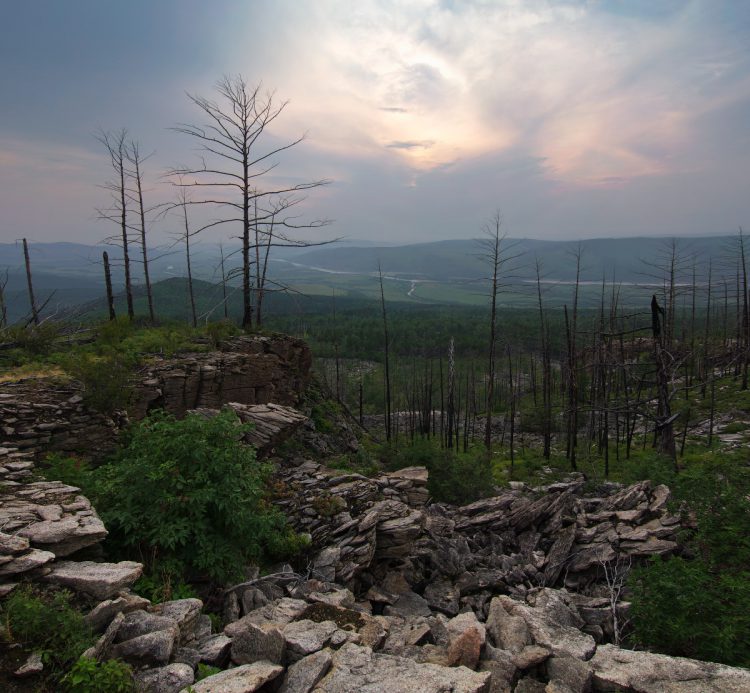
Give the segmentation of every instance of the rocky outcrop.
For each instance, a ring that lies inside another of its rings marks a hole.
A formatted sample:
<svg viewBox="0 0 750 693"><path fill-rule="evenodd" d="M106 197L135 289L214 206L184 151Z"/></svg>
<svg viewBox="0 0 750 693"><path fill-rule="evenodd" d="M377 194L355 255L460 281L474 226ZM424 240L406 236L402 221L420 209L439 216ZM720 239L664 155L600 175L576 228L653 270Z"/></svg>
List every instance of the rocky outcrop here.
<svg viewBox="0 0 750 693"><path fill-rule="evenodd" d="M144 372L137 387L135 402L130 415L141 419L150 409L161 408L181 417L188 409L204 408L217 409L230 402L251 405L271 403L291 406L299 403L310 377L311 355L306 342L287 336L272 336L235 337L222 343L219 351L196 354L181 354L178 359L156 359Z"/></svg>
<svg viewBox="0 0 750 693"><path fill-rule="evenodd" d="M606 483L595 493L583 493L583 480L576 478L535 490L521 486L503 491L497 495L460 508L437 504L427 505L426 470L413 468L373 478L327 470L316 462L299 460L280 468L277 503L300 531L308 532L319 551L312 562L316 578L344 583L356 591L381 581L390 570L398 570L411 585L421 585L430 606L450 615L481 603L485 612L492 594L505 593L522 597L532 587L563 585L572 590L580 590L603 578L603 569L625 569L625 565L651 555L665 555L676 551L679 518L668 511L669 488L644 482L627 487ZM602 600L588 610L593 634L602 639L608 626L599 622Z"/></svg>
<svg viewBox="0 0 750 693"><path fill-rule="evenodd" d="M80 494L80 489L54 481L33 480L34 463L30 454L10 448L0 448L0 590L7 591L1 586L28 575L36 576L48 572L53 561L57 558L68 556L84 548L97 544L107 535L106 529L88 500Z"/></svg>
<svg viewBox="0 0 750 693"><path fill-rule="evenodd" d="M162 408L179 417L191 409L218 409L230 402L251 406L266 404L293 406L300 402L310 376L311 354L304 341L285 336L237 336L221 344L218 350L202 353L186 353L173 358L151 357L149 366L134 376L134 400L127 412L99 413L85 406L82 386L77 383L29 379L0 384L0 446L10 447L39 456L52 452L102 458L114 448L119 433L129 421L142 419L151 409ZM262 424L272 420L275 414L259 411L256 419Z"/></svg>

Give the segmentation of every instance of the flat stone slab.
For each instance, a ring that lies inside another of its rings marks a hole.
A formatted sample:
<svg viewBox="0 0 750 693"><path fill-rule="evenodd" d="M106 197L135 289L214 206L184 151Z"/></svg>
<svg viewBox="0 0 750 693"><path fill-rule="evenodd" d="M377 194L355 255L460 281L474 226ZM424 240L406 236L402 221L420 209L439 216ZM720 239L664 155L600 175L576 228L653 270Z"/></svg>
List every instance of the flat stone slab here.
<svg viewBox="0 0 750 693"><path fill-rule="evenodd" d="M181 693L231 693L252 693L279 676L284 670L282 666L260 661L227 670L204 679L187 688L182 689Z"/></svg>
<svg viewBox="0 0 750 693"><path fill-rule="evenodd" d="M635 693L747 693L750 689L750 670L713 663L652 653L627 650L610 645L600 646L589 663L593 670L594 687L598 690L625 690Z"/></svg>
<svg viewBox="0 0 750 693"><path fill-rule="evenodd" d="M334 654L330 672L312 689L317 693L384 693L423 693L429 691L433 693L488 693L491 681L491 672L475 672L465 667L446 667L433 664L420 664L411 659L385 654L374 654L370 648L347 644Z"/></svg>
<svg viewBox="0 0 750 693"><path fill-rule="evenodd" d="M100 563L88 561L77 562L73 561L61 561L52 565L51 572L44 577L46 581L66 587L78 592L82 592L100 600L109 599L125 588L130 587L142 574L143 567L140 563L129 561L124 561L117 563Z"/></svg>

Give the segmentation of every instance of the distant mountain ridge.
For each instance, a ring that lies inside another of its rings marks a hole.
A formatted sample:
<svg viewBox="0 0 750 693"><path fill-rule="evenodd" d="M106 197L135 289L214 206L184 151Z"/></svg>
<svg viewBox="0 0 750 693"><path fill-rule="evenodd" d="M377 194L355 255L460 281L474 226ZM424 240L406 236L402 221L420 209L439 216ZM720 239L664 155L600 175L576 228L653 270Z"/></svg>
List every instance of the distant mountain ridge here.
<svg viewBox="0 0 750 693"><path fill-rule="evenodd" d="M737 242L733 235L674 239L645 237L583 240L579 241L550 241L534 239L506 239L503 244L508 257L507 272L519 279L533 279L535 275L535 258L539 259L543 278L552 281L574 281L576 274L575 253L581 248L581 281L601 281L605 274L608 281L643 282L654 272L647 263L657 263L668 258L672 240L677 243L680 272L692 272L693 258L696 263L705 262L710 257L717 260L729 257L731 246ZM482 259L481 239L441 241L389 247L316 248L296 257L294 261L305 266L340 272L371 273L377 271L378 261L384 273L441 281L472 279L487 275L487 264Z"/></svg>

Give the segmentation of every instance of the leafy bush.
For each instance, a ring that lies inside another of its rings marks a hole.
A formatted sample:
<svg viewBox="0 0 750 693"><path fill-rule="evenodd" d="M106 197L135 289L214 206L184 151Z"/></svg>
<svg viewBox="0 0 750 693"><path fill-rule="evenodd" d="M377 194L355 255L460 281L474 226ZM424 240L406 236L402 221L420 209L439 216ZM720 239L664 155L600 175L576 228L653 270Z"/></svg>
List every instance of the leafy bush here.
<svg viewBox="0 0 750 693"><path fill-rule="evenodd" d="M61 680L63 690L69 693L101 693L105 691L109 693L131 693L134 689L134 684L131 667L118 660L109 660L105 662L98 662L92 658L81 657Z"/></svg>
<svg viewBox="0 0 750 693"><path fill-rule="evenodd" d="M62 361L66 371L83 385L83 397L86 404L94 410L107 413L119 409L126 408L130 402L133 391L131 379L138 360L135 355L113 348L106 348L99 354L83 351L75 351Z"/></svg>
<svg viewBox="0 0 750 693"><path fill-rule="evenodd" d="M176 581L200 574L222 582L239 577L245 563L263 561L284 551L298 548L282 514L271 507L265 499L265 482L270 466L256 462L254 449L240 442L241 435L246 429L229 409L212 418L190 415L181 420L159 411L131 427L125 445L110 463L97 470L96 502L110 535L108 542L126 553L145 561L149 570L173 575Z"/></svg>
<svg viewBox="0 0 750 693"><path fill-rule="evenodd" d="M36 592L29 587L17 587L2 605L1 614L3 639L9 642L17 642L40 653L46 668L52 676L58 676L70 666L93 641L93 636L82 615L71 606L71 594L66 591L59 591L52 594Z"/></svg>
<svg viewBox="0 0 750 693"><path fill-rule="evenodd" d="M60 323L45 321L38 325L8 327L3 334L3 341L14 342L22 351L35 356L41 356L49 354L54 348L55 342L60 336Z"/></svg>
<svg viewBox="0 0 750 693"><path fill-rule="evenodd" d="M78 487L86 493L95 491L92 486L94 482L93 471L90 465L87 461L73 457L66 457L58 453L51 453L45 458L40 467L45 479L61 481L66 484Z"/></svg>
<svg viewBox="0 0 750 693"><path fill-rule="evenodd" d="M200 681L223 671L218 667L213 666L202 663L199 663L197 667L196 676L196 681Z"/></svg>
<svg viewBox="0 0 750 693"><path fill-rule="evenodd" d="M489 495L493 492L493 479L491 462L482 450L475 453L460 454L447 450L437 450L427 463L428 473L428 489L431 495L435 500L458 505L463 505Z"/></svg>
<svg viewBox="0 0 750 693"><path fill-rule="evenodd" d="M143 574L134 585L134 589L138 594L147 598L154 603L160 603L172 600L198 597L196 591L178 575L174 575L167 570L159 570L158 566L152 566L149 572Z"/></svg>
<svg viewBox="0 0 750 693"><path fill-rule="evenodd" d="M657 558L646 566L633 571L630 582L632 591L634 635L637 644L653 647L668 653L750 667L750 535L750 470L744 460L723 456L718 461L708 458L680 473L675 480L674 490L676 498L684 502L697 519L697 530L687 546L695 558L673 557L665 561Z"/></svg>
<svg viewBox="0 0 750 693"><path fill-rule="evenodd" d="M750 571L718 572L702 558L692 561L677 557L672 557L665 561L655 557L647 566L634 570L629 581L633 592L632 613L637 644L647 645L665 653L743 666L750 666Z"/></svg>

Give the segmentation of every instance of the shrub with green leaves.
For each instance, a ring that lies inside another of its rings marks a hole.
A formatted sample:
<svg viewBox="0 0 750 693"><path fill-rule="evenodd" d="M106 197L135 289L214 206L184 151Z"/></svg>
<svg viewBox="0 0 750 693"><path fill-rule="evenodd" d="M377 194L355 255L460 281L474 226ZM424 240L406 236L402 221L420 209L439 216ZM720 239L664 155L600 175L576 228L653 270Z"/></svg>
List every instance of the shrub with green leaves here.
<svg viewBox="0 0 750 693"><path fill-rule="evenodd" d="M35 591L30 587L17 587L0 606L0 618L2 622L2 639L8 642L14 642L40 653L46 669L52 677L58 676L69 667L94 640L91 630L86 624L82 614L71 606L71 594L66 591L47 593Z"/></svg>
<svg viewBox="0 0 750 693"><path fill-rule="evenodd" d="M68 693L130 693L135 690L131 667L123 662L116 660L109 660L105 662L99 662L91 658L81 657L61 680L62 689Z"/></svg>
<svg viewBox="0 0 750 693"><path fill-rule="evenodd" d="M436 450L427 463L428 473L428 489L432 497L436 500L458 505L464 505L492 494L493 490L493 481L492 466L484 451L464 453L455 453L450 450Z"/></svg>
<svg viewBox="0 0 750 693"><path fill-rule="evenodd" d="M750 667L750 471L745 460L725 455L718 459L707 459L681 472L675 479L674 493L697 518L697 529L687 544L693 557L654 558L648 565L632 571L629 583L632 593L632 609L635 641L638 645L652 647L667 653Z"/></svg>
<svg viewBox="0 0 750 693"><path fill-rule="evenodd" d="M124 445L110 463L97 470L96 505L110 533L109 542L126 555L145 561L149 570L165 572L181 579L203 576L222 582L240 577L244 564L272 559L287 550L297 548L284 517L265 500L265 482L271 467L256 460L254 449L239 440L246 429L230 409L210 418L191 413L181 420L159 411L131 427Z"/></svg>
<svg viewBox="0 0 750 693"><path fill-rule="evenodd" d="M132 381L134 370L138 362L137 356L120 349L110 347L101 349L99 354L86 351L74 351L61 361L67 373L83 385L83 397L86 404L94 410L107 413L119 409L126 408L130 402L133 390Z"/></svg>

